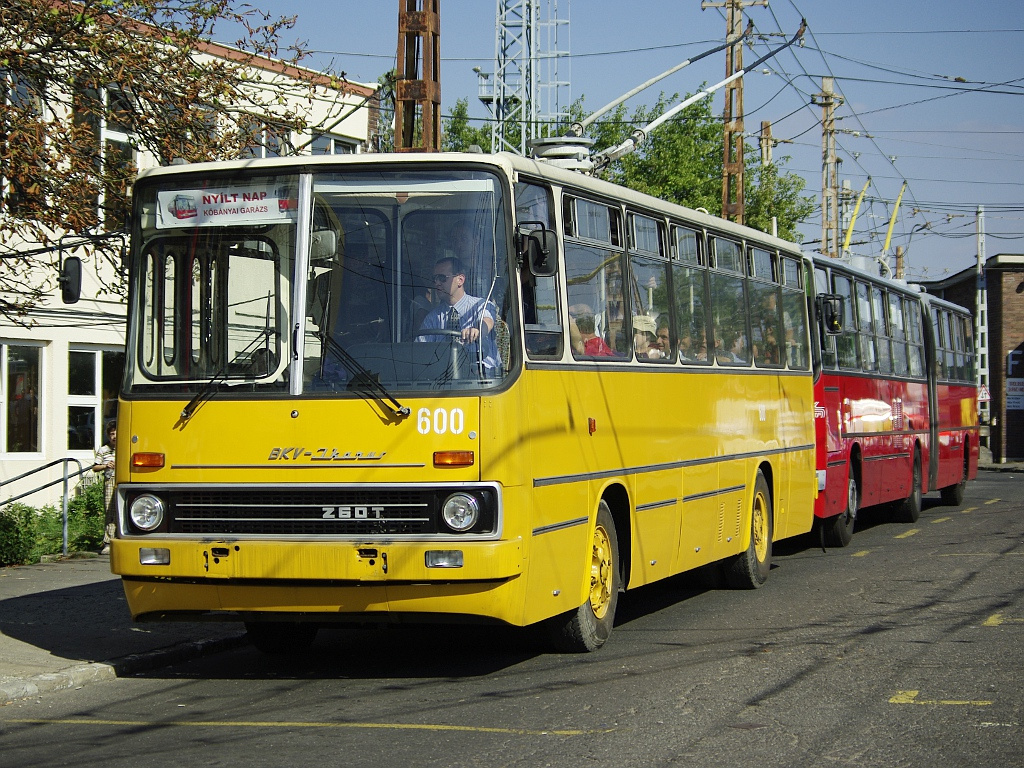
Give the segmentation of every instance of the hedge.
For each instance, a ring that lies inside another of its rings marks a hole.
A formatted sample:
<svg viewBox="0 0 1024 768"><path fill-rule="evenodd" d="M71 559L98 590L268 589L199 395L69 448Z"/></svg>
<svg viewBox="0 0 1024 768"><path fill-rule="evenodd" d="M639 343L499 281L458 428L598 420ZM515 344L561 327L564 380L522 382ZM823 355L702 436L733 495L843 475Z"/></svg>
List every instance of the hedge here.
<svg viewBox="0 0 1024 768"><path fill-rule="evenodd" d="M39 509L20 503L12 503L0 509L0 566L15 565L38 562L43 555L61 554L63 550L63 526L61 509L50 504ZM97 551L102 545L104 527L103 482L99 481L79 487L77 494L69 499L68 520L68 552Z"/></svg>

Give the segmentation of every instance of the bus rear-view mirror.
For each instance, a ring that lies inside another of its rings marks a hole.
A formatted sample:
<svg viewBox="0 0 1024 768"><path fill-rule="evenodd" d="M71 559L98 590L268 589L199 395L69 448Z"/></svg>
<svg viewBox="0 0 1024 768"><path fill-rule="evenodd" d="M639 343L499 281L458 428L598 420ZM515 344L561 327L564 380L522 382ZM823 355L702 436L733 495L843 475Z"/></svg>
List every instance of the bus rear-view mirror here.
<svg viewBox="0 0 1024 768"><path fill-rule="evenodd" d="M824 331L830 335L838 335L842 333L843 327L843 297L835 294L819 294L817 298L818 312Z"/></svg>
<svg viewBox="0 0 1024 768"><path fill-rule="evenodd" d="M522 253L526 266L535 277L549 277L555 275L557 271L557 250L555 232L549 229L541 228L526 232L521 235L522 241Z"/></svg>

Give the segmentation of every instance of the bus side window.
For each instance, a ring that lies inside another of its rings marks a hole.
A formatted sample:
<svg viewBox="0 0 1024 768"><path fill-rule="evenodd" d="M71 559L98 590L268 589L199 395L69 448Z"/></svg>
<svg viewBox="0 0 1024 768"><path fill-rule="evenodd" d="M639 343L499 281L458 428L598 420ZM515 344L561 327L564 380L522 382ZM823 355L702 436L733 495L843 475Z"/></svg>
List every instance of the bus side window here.
<svg viewBox="0 0 1024 768"><path fill-rule="evenodd" d="M859 367L857 352L857 336L854 318L853 283L848 277L833 273L834 292L843 298L843 332L841 336L836 337L837 354L839 367L843 369L854 370Z"/></svg>
<svg viewBox="0 0 1024 768"><path fill-rule="evenodd" d="M892 373L892 359L889 335L887 328L887 311L886 294L877 286L872 286L871 291L873 322L873 334L876 339L878 358L879 371L886 373Z"/></svg>
<svg viewBox="0 0 1024 768"><path fill-rule="evenodd" d="M924 377L924 340L920 299L908 299L905 303L905 312L908 343L908 362L909 372L912 377L919 378Z"/></svg>
<svg viewBox="0 0 1024 768"><path fill-rule="evenodd" d="M825 332L823 327L818 327L818 337L821 350L822 366L826 369L833 369L837 366L836 340L833 335ZM831 293L828 279L828 274L823 268L815 267L814 274L815 295Z"/></svg>
<svg viewBox="0 0 1024 768"><path fill-rule="evenodd" d="M672 284L675 313L675 333L677 352L680 360L685 363L708 363L707 332L707 274L702 237L694 230L673 226L671 230L672 254Z"/></svg>
<svg viewBox="0 0 1024 768"><path fill-rule="evenodd" d="M556 276L535 276L525 267L520 270L522 303L527 353L531 358L561 358L563 350L563 336ZM539 184L520 181L515 184L516 222L534 222L533 226L540 224L549 229L553 228L551 213L552 209L551 196L548 188Z"/></svg>
<svg viewBox="0 0 1024 768"><path fill-rule="evenodd" d="M893 357L893 371L896 375L905 376L908 372L908 359L907 340L904 323L903 298L895 293L889 292L889 319L891 330Z"/></svg>
<svg viewBox="0 0 1024 768"><path fill-rule="evenodd" d="M743 272L743 253L738 244L715 236L713 242L716 270L710 273L711 287L711 302L714 337L714 357L720 365L748 365L750 361L750 351L747 324L746 283Z"/></svg>
<svg viewBox="0 0 1024 768"><path fill-rule="evenodd" d="M868 284L857 281L856 286L857 314L857 327L862 370L870 372L878 370L878 363L873 332L872 311Z"/></svg>

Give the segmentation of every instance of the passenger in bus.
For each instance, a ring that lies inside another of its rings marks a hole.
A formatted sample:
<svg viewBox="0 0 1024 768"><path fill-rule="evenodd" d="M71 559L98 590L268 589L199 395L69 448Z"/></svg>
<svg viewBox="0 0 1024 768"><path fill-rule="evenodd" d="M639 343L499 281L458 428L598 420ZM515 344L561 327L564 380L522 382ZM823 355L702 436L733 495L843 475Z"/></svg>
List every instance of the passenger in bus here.
<svg viewBox="0 0 1024 768"><path fill-rule="evenodd" d="M746 363L746 346L744 336L738 332L732 331L728 331L723 335L716 336L715 358L720 363L725 364Z"/></svg>
<svg viewBox="0 0 1024 768"><path fill-rule="evenodd" d="M435 263L433 278L433 291L439 299L438 304L425 318L417 336L417 341L442 341L447 337L443 334L430 334L431 330L459 331L462 343L474 346L480 342L484 368L494 369L498 367L498 357L493 332L497 307L481 298L472 296L465 291L466 270L460 258L454 257L443 257Z"/></svg>
<svg viewBox="0 0 1024 768"><path fill-rule="evenodd" d="M596 335L596 326L594 314L581 314L575 318L582 342L582 354L590 357L614 356L615 353L600 336Z"/></svg>
<svg viewBox="0 0 1024 768"><path fill-rule="evenodd" d="M657 342L656 329L656 324L654 319L646 315L633 316L634 348L637 358L658 359L665 357Z"/></svg>
<svg viewBox="0 0 1024 768"><path fill-rule="evenodd" d="M663 359L672 357L672 349L669 325L669 318L663 314L657 321L656 342L657 348L661 353Z"/></svg>
<svg viewBox="0 0 1024 768"><path fill-rule="evenodd" d="M253 352L250 361L249 371L254 378L263 378L268 376L277 368L277 359L275 353L266 347L262 347Z"/></svg>

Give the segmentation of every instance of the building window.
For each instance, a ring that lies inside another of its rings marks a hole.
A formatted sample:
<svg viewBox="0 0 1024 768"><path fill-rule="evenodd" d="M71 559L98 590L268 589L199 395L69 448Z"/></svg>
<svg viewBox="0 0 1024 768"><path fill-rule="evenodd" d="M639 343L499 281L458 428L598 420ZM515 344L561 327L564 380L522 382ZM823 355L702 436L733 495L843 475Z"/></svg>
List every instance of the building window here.
<svg viewBox="0 0 1024 768"><path fill-rule="evenodd" d="M352 154L356 152L356 145L350 142L344 140L339 137L328 134L315 134L310 144L310 150L312 155Z"/></svg>
<svg viewBox="0 0 1024 768"><path fill-rule="evenodd" d="M37 346L5 344L0 346L0 363L3 369L2 388L0 392L4 407L1 418L3 422L3 451L7 453L37 453L41 451L40 438L40 405L39 401L40 383L41 347Z"/></svg>
<svg viewBox="0 0 1024 768"><path fill-rule="evenodd" d="M68 428L67 449L92 451L105 441L105 423L116 418L117 394L124 366L124 353L119 351L87 349L73 349L69 352L68 403Z"/></svg>
<svg viewBox="0 0 1024 768"><path fill-rule="evenodd" d="M29 218L43 206L42 178L31 170L35 167L42 174L41 163L36 159L46 139L41 125L42 107L41 93L29 79L8 71L0 71L0 107L7 111L7 123L12 127L21 125L21 129L0 136L0 210L15 216Z"/></svg>
<svg viewBox="0 0 1024 768"><path fill-rule="evenodd" d="M247 135L247 145L240 153L241 159L258 159L279 157L292 154L293 150L291 139L290 130L287 126L261 125L254 120L242 123L241 128Z"/></svg>
<svg viewBox="0 0 1024 768"><path fill-rule="evenodd" d="M107 232L125 228L128 210L128 190L136 171L134 148L129 129L133 108L129 94L114 85L100 88L82 87L76 89L74 97L74 123L81 129L87 129L92 135L92 161L101 181L95 185L92 191L98 222Z"/></svg>

